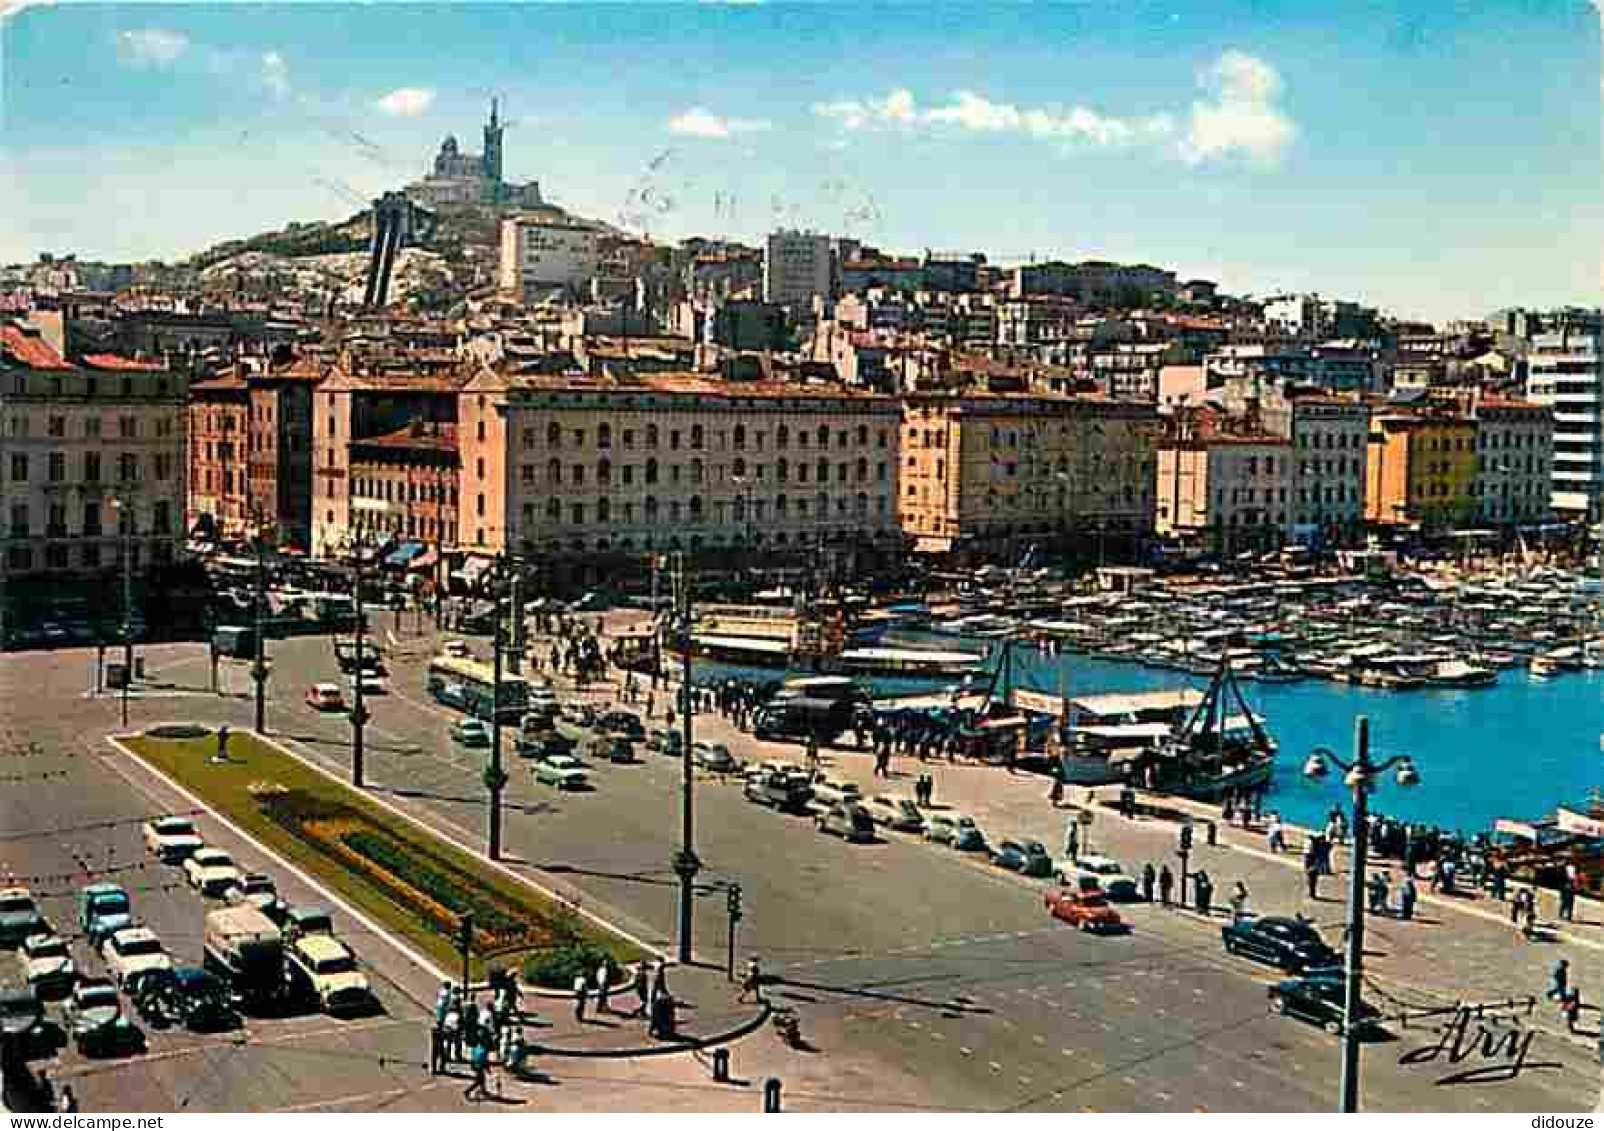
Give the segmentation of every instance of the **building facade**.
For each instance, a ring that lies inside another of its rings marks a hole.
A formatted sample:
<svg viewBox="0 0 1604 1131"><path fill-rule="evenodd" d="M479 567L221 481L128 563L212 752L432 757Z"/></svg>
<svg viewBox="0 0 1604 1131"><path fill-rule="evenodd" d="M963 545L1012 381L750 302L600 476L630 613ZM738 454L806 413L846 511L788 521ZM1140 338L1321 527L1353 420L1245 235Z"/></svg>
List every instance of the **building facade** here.
<svg viewBox="0 0 1604 1131"><path fill-rule="evenodd" d="M829 236L811 232L780 230L768 235L763 267L763 298L765 302L810 310L815 297L832 298L835 275L833 246Z"/></svg>
<svg viewBox="0 0 1604 1131"><path fill-rule="evenodd" d="M1286 438L1291 446L1288 529L1290 539L1306 544L1355 545L1361 537L1365 513L1365 493L1370 406L1359 399L1303 390L1275 391L1266 397L1259 412L1266 432Z"/></svg>
<svg viewBox="0 0 1604 1131"><path fill-rule="evenodd" d="M1153 407L1094 398L991 394L954 395L930 393L905 397L898 510L903 529L921 551L1012 557L1034 542L1097 544L1099 552L1131 553L1152 530L1154 451L1159 419Z"/></svg>
<svg viewBox="0 0 1604 1131"><path fill-rule="evenodd" d="M505 217L502 222L499 268L500 289L519 302L531 302L539 292L560 288L576 292L584 288L597 273L599 264L599 236L594 228L568 219L536 214Z"/></svg>
<svg viewBox="0 0 1604 1131"><path fill-rule="evenodd" d="M1294 448L1287 438L1255 430L1249 422L1228 421L1210 409L1178 412L1172 433L1165 438L1158 453L1156 482L1157 528L1161 534L1225 555L1248 550L1267 550L1281 545L1290 534Z"/></svg>
<svg viewBox="0 0 1604 1131"><path fill-rule="evenodd" d="M188 419L186 528L207 540L231 540L246 536L252 521L248 453L252 428L251 389L241 373L232 371L214 378L193 383L189 388Z"/></svg>
<svg viewBox="0 0 1604 1131"><path fill-rule="evenodd" d="M1366 488L1366 521L1381 526L1412 527L1428 533L1466 527L1476 517L1478 506L1475 491L1478 463L1476 422L1454 405L1439 405L1412 410L1390 410L1373 413L1367 451Z"/></svg>
<svg viewBox="0 0 1604 1131"><path fill-rule="evenodd" d="M249 376L248 453L251 497L272 525L278 546L306 550L311 546L312 456L313 445L312 404L315 389L324 377L324 366L312 358L303 358L285 367Z"/></svg>
<svg viewBox="0 0 1604 1131"><path fill-rule="evenodd" d="M487 553L508 551L572 561L662 552L742 550L773 556L803 553L820 544L900 550L895 511L899 407L891 398L829 386L758 382L722 383L687 374L654 374L616 382L563 377L505 376L486 371L463 389L458 426L462 459L459 513L463 549Z"/></svg>
<svg viewBox="0 0 1604 1131"><path fill-rule="evenodd" d="M1594 310L1534 336L1528 356L1527 396L1529 400L1552 407L1554 417L1552 510L1596 522L1600 516L1600 498L1604 491L1604 317Z"/></svg>
<svg viewBox="0 0 1604 1131"><path fill-rule="evenodd" d="M1528 401L1482 396L1474 406L1477 434L1477 469L1472 491L1476 501L1476 521L1483 526L1507 527L1541 523L1550 517L1554 453L1554 414L1551 408Z"/></svg>
<svg viewBox="0 0 1604 1131"><path fill-rule="evenodd" d="M374 546L390 541L416 542L436 550L456 544L460 464L455 423L415 420L394 432L351 442L351 526L356 535Z"/></svg>

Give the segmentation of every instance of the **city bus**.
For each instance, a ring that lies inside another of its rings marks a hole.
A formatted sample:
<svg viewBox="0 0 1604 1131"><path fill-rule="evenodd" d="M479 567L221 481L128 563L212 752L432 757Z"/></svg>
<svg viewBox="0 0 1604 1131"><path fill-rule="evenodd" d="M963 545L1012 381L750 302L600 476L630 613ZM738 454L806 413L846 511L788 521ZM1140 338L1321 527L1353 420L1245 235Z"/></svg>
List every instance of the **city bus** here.
<svg viewBox="0 0 1604 1131"><path fill-rule="evenodd" d="M492 719L494 669L492 665L471 659L451 656L436 656L429 664L427 676L427 691L438 702L487 721ZM528 684L522 676L504 673L500 682L499 713L503 722L517 722L526 709L528 702Z"/></svg>

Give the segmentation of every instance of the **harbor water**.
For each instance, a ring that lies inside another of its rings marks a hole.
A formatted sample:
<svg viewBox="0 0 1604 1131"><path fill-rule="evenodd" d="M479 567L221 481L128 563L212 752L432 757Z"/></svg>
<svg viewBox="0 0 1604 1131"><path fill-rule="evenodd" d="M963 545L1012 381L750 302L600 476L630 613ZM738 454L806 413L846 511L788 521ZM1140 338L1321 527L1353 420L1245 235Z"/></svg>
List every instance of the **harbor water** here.
<svg viewBox="0 0 1604 1131"><path fill-rule="evenodd" d="M1312 679L1290 684L1239 683L1250 708L1263 716L1280 749L1267 809L1303 826L1321 823L1333 804L1348 806L1340 772L1314 783L1302 776L1302 764L1315 746L1329 747L1346 759L1352 755L1356 716L1369 716L1372 757L1409 754L1420 772L1421 785L1403 790L1388 777L1372 796L1371 809L1391 816L1469 832L1487 830L1498 817L1537 818L1550 815L1558 804L1583 802L1595 787L1604 788L1604 671L1581 671L1538 680L1521 668L1502 671L1497 684L1487 688L1387 691ZM1022 642L1013 649L1013 686L1054 694L1065 688L1071 696L1207 686L1207 678L1071 653L1049 656ZM697 666L697 682L729 675L773 680L779 673L703 662ZM930 692L943 685L929 681L873 680L869 684L877 696ZM931 636L928 645L992 653L992 663L1002 647L996 640L961 640Z"/></svg>

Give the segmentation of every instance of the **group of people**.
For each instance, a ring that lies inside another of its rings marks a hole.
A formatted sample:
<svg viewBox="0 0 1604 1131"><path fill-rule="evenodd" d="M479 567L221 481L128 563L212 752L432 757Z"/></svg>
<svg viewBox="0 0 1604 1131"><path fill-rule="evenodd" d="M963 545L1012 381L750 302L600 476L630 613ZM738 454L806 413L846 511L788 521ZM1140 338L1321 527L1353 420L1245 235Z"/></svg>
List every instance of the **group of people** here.
<svg viewBox="0 0 1604 1131"><path fill-rule="evenodd" d="M430 1050L430 1074L446 1074L454 1063L468 1063L473 1077L463 1094L465 1099L484 1099L490 1095L491 1073L495 1064L518 1071L527 1056L523 1027L526 1018L520 1005L516 980L506 972L495 977L488 998L449 983L442 986L436 1000Z"/></svg>

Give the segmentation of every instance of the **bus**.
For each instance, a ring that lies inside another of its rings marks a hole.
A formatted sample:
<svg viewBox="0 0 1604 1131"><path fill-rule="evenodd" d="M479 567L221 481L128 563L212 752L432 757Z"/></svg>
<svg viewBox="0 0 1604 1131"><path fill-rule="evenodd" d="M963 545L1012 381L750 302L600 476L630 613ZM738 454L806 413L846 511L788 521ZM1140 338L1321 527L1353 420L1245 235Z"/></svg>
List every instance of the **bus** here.
<svg viewBox="0 0 1604 1131"><path fill-rule="evenodd" d="M494 671L492 665L471 659L451 656L436 656L429 664L427 676L427 691L438 702L487 721L492 719ZM500 683L499 714L503 722L517 722L527 708L529 697L528 682L521 676L503 673Z"/></svg>

